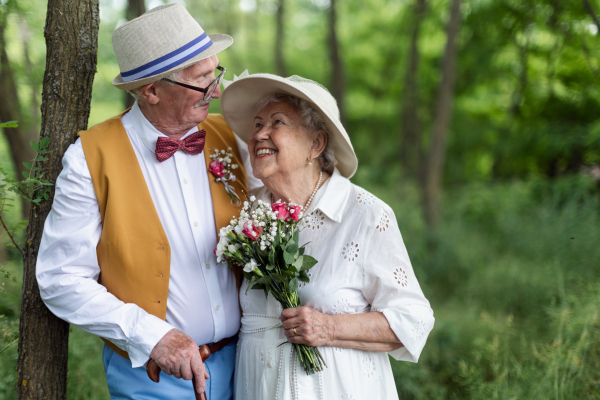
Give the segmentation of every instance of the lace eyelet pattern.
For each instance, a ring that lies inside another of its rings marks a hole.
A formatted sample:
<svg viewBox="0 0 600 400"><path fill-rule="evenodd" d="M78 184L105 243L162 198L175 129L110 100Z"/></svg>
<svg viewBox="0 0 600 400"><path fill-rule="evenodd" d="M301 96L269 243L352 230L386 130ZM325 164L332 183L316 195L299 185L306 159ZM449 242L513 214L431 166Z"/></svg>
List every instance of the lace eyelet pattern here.
<svg viewBox="0 0 600 400"><path fill-rule="evenodd" d="M338 398L338 400L356 400L356 399L352 394L346 393L342 393Z"/></svg>
<svg viewBox="0 0 600 400"><path fill-rule="evenodd" d="M389 229L390 220L386 213L382 211L381 211L379 215L378 221L377 225L375 229L380 232L384 232L388 229Z"/></svg>
<svg viewBox="0 0 600 400"><path fill-rule="evenodd" d="M348 313L349 307L348 299L342 298L340 299L339 299L333 304L332 309L332 314L335 315L344 314Z"/></svg>
<svg viewBox="0 0 600 400"><path fill-rule="evenodd" d="M364 191L357 195L356 199L359 205L364 206L368 206L374 203L376 199L375 196L368 192Z"/></svg>
<svg viewBox="0 0 600 400"><path fill-rule="evenodd" d="M413 340L417 340L421 339L424 335L426 331L426 326L424 321L419 321L412 327L411 332L411 336Z"/></svg>
<svg viewBox="0 0 600 400"><path fill-rule="evenodd" d="M324 224L325 219L325 215L319 210L314 210L305 217L303 221L305 226L313 230L319 230Z"/></svg>
<svg viewBox="0 0 600 400"><path fill-rule="evenodd" d="M406 273L402 268L398 267L394 272L394 278L397 282L397 283L403 287L409 286L408 285L408 278Z"/></svg>
<svg viewBox="0 0 600 400"><path fill-rule="evenodd" d="M360 249L359 248L359 244L352 241L347 243L346 244L343 248L341 254L344 260L351 262L353 262L358 258Z"/></svg>
<svg viewBox="0 0 600 400"><path fill-rule="evenodd" d="M362 367L363 373L363 374L366 378L370 378L371 377L375 374L376 370L376 368L375 363L371 357L367 356L363 359Z"/></svg>

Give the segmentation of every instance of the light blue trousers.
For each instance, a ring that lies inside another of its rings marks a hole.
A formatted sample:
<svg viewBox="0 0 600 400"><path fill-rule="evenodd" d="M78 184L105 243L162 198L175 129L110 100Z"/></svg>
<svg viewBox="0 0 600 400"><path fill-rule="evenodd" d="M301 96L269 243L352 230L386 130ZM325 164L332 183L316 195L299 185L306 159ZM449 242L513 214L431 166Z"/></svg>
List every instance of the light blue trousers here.
<svg viewBox="0 0 600 400"><path fill-rule="evenodd" d="M149 380L145 367L133 368L131 363L104 344L103 355L104 368L111 400L165 400L169 399L186 400L195 400L192 382L177 378L161 373L159 384ZM233 384L237 339L216 353L211 355L205 363L210 378L206 382L206 392L208 400L233 400Z"/></svg>

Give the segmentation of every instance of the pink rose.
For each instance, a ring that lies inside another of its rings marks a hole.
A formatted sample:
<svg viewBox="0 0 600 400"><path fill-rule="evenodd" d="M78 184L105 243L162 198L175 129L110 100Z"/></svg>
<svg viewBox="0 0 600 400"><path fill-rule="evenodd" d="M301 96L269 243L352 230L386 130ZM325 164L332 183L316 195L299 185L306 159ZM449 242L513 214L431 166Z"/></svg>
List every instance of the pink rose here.
<svg viewBox="0 0 600 400"><path fill-rule="evenodd" d="M209 165L209 171L215 176L219 178L224 176L226 175L225 168L222 164L218 159L212 161Z"/></svg>
<svg viewBox="0 0 600 400"><path fill-rule="evenodd" d="M253 240L257 240L259 236L263 231L263 229L259 226L255 226L249 221L248 221L244 223L242 233L243 234L247 237Z"/></svg>
<svg viewBox="0 0 600 400"><path fill-rule="evenodd" d="M286 204L284 203L271 203L271 208L273 212L277 213L277 218L285 221L289 219L291 216L288 209L286 208Z"/></svg>
<svg viewBox="0 0 600 400"><path fill-rule="evenodd" d="M296 206L290 205L289 208L290 215L293 221L296 222L298 221L300 216L301 210L301 206Z"/></svg>

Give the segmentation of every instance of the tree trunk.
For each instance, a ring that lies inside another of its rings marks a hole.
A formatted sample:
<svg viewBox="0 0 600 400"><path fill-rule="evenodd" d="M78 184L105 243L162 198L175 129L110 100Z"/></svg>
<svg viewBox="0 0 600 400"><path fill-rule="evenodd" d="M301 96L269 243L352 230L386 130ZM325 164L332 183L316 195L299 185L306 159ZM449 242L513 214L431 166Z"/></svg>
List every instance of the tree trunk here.
<svg viewBox="0 0 600 400"><path fill-rule="evenodd" d="M599 31L600 33L600 22L588 0L582 0L583 4L584 7L586 11L591 17Z"/></svg>
<svg viewBox="0 0 600 400"><path fill-rule="evenodd" d="M330 4L329 21L329 47L330 53L331 75L332 94L337 102L340 113L340 119L343 125L345 123L345 106L344 102L345 92L345 74L344 65L340 53L339 45L336 30L337 17L336 14L336 0L331 0Z"/></svg>
<svg viewBox="0 0 600 400"><path fill-rule="evenodd" d="M46 178L54 183L62 168L62 158L69 145L75 141L77 132L86 129L89 115L93 80L96 69L99 17L99 0L49 0L45 30L47 52L45 73L43 82L41 138L50 138L48 160L39 165ZM68 324L53 315L41 300L35 274L36 261L44 223L53 203L51 199L32 207L28 224L23 266L24 270L20 319L17 392L19 399L65 399L67 386Z"/></svg>
<svg viewBox="0 0 600 400"><path fill-rule="evenodd" d="M275 50L275 64L277 76L278 75L283 77L287 75L286 67L284 58L283 54L284 20L284 0L279 0L278 3L276 17L276 27Z"/></svg>
<svg viewBox="0 0 600 400"><path fill-rule="evenodd" d="M140 16L146 12L145 1L143 0L128 0L128 6L126 10L126 20L130 21ZM124 110L125 109L132 107L135 102L135 100L127 91L123 91Z"/></svg>
<svg viewBox="0 0 600 400"><path fill-rule="evenodd" d="M0 17L0 93L2 93L0 100L0 121L4 122L11 121L18 121L20 125L16 128L4 128L4 134L9 145L12 160L14 164L17 175L17 179L23 179L22 172L26 170L22 162L30 162L35 156L35 152L30 148L29 141L37 139L37 133L32 126L27 126L20 109L20 101L14 77L6 50L5 31L7 14L3 13ZM29 203L22 202L22 210L23 218L26 219L30 211Z"/></svg>
<svg viewBox="0 0 600 400"><path fill-rule="evenodd" d="M422 179L419 175L419 168L422 156L422 146L421 142L422 132L422 122L418 114L420 101L419 93L420 89L419 84L419 71L420 55L418 47L418 43L420 34L420 27L427 5L426 0L416 0L412 17L411 36L411 43L408 64L405 77L400 126L401 137L399 153L400 155L400 161L407 175L418 180Z"/></svg>
<svg viewBox="0 0 600 400"><path fill-rule="evenodd" d="M442 78L439 86L432 127L432 136L427 161L427 167L424 184L424 211L426 222L430 228L435 228L439 220L439 202L441 187L441 179L447 145L447 137L450 126L452 113L457 59L457 37L459 33L461 21L460 10L460 0L452 0L450 18L447 28L447 40L442 63Z"/></svg>

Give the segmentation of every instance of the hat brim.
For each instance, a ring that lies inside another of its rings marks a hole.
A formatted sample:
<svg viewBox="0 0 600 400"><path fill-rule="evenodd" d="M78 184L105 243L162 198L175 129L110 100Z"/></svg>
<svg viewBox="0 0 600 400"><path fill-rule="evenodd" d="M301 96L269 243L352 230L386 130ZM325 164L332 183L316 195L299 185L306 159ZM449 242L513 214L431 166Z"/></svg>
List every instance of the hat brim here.
<svg viewBox="0 0 600 400"><path fill-rule="evenodd" d="M337 162L336 167L342 175L348 178L352 177L356 171L358 165L358 161L347 133L337 116L330 115L325 108L320 106L320 100L301 86L276 75L266 74L254 74L247 77L234 81L224 91L221 98L221 111L226 121L234 132L247 143L254 131L254 119L257 113L256 104L266 96L275 93L285 93L308 101L323 118L329 131L335 158Z"/></svg>
<svg viewBox="0 0 600 400"><path fill-rule="evenodd" d="M233 43L233 39L231 36L224 34L211 34L208 35L213 43L210 47L201 53L181 64L169 70L159 74L144 78L128 82L123 82L121 74L114 78L113 85L122 90L130 90L138 88L147 84L155 82L175 72L186 68L198 62L214 55L229 47Z"/></svg>

